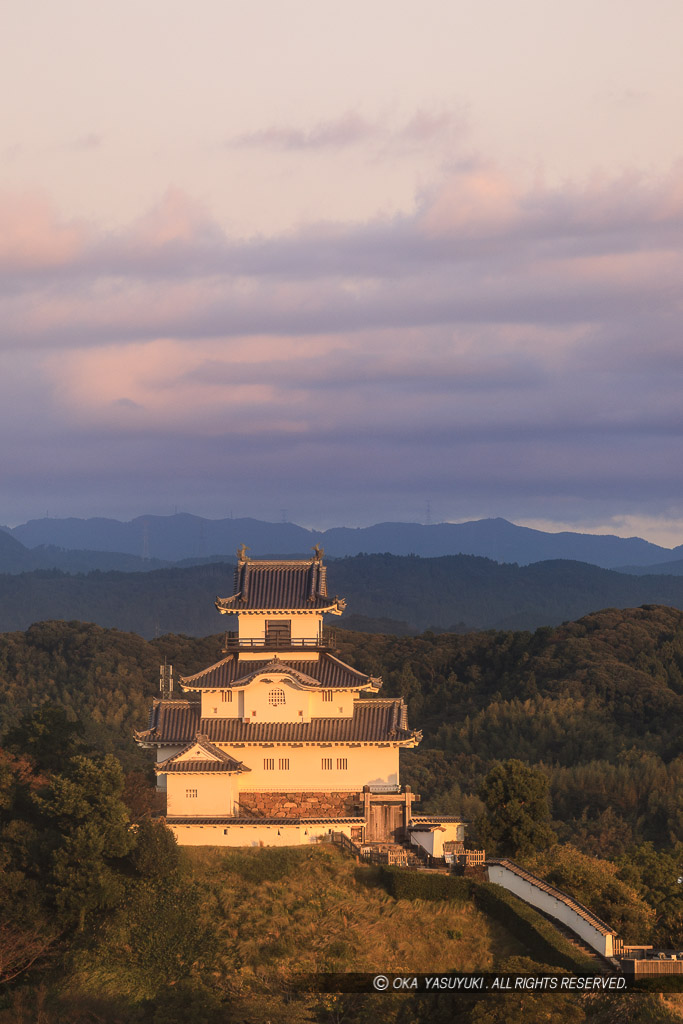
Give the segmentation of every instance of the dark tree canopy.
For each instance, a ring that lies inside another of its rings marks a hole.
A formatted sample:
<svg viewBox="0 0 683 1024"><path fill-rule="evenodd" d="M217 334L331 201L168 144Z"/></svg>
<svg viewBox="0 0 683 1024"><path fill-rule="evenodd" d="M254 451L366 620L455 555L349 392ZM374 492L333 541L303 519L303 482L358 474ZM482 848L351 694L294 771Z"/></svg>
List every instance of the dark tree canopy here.
<svg viewBox="0 0 683 1024"><path fill-rule="evenodd" d="M550 817L547 776L543 772L517 760L510 760L493 766L482 784L479 794L486 807L486 813L479 827L480 836L487 849L498 854L508 856L528 855L535 850L544 848L551 844L556 837L550 825Z"/></svg>

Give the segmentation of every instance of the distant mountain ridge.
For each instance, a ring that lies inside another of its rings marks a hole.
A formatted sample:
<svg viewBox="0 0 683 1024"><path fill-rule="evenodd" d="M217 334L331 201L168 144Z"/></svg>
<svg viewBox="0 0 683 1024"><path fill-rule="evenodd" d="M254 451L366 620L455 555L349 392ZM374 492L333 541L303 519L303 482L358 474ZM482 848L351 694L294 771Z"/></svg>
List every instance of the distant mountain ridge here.
<svg viewBox="0 0 683 1024"><path fill-rule="evenodd" d="M334 527L325 531L309 530L291 523L270 523L250 518L212 520L182 513L170 516L142 516L127 522L102 518L37 519L2 531L32 551L41 546L72 550L118 553L140 559L135 568L152 568L149 559L168 564L186 560L200 561L211 556L231 556L238 545L246 543L254 557L268 553L294 555L309 551L314 544L321 544L329 557L339 558L363 553L374 554L415 555L432 558L458 554L475 555L503 563L526 565L539 561L562 559L581 561L608 569L629 566L629 570L683 559L683 545L670 549L636 538L566 532L550 533L519 526L499 517L456 524L383 523L361 528ZM0 547L0 571L22 571L3 564L4 549ZM25 568L50 567L49 552L41 562ZM19 557L17 550L12 548L15 564Z"/></svg>
<svg viewBox="0 0 683 1024"><path fill-rule="evenodd" d="M655 575L639 576L622 574L576 561L545 561L526 566L499 564L489 559L462 555L423 559L419 557L367 554L328 563L329 590L347 598L349 612L328 625L379 633L404 634L432 630L450 632L493 629L524 630L556 625L602 609L660 605L683 609L683 577ZM85 620L150 637L171 633L203 636L234 627L234 623L219 616L214 606L215 596L232 594L234 564L213 563L139 573L93 572L87 575L70 575L54 570L0 576L0 631L22 630L38 620Z"/></svg>
<svg viewBox="0 0 683 1024"><path fill-rule="evenodd" d="M679 559L672 561L643 566L637 565L632 565L615 567L615 571L621 572L626 574L639 575L651 574L658 575L670 575L679 576L683 575L683 559Z"/></svg>
<svg viewBox="0 0 683 1024"><path fill-rule="evenodd" d="M102 550L91 551L82 549L69 550L53 545L43 545L33 548L27 547L5 530L0 527L0 573L16 574L45 569L56 569L69 573L86 573L94 571L146 572L164 567L169 564L159 559L144 559L138 556L126 553Z"/></svg>

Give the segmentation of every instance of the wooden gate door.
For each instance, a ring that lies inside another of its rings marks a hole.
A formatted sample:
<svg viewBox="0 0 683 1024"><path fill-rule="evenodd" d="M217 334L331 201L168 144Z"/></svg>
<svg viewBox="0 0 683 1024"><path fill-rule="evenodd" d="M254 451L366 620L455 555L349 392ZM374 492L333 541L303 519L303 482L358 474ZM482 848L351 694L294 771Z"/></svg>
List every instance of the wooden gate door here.
<svg viewBox="0 0 683 1024"><path fill-rule="evenodd" d="M370 806L369 821L366 836L366 842L399 842L403 837L403 806L394 802L373 802Z"/></svg>

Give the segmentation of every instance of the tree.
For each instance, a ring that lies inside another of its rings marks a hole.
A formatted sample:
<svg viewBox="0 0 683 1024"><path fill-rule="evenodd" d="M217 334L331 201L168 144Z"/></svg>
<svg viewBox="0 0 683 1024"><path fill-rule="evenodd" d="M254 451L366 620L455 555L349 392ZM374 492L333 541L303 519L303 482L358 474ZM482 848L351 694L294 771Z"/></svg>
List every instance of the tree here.
<svg viewBox="0 0 683 1024"><path fill-rule="evenodd" d="M0 985L5 984L31 968L38 960L48 955L58 939L57 933L41 926L25 926L19 929L0 922Z"/></svg>
<svg viewBox="0 0 683 1024"><path fill-rule="evenodd" d="M172 875L177 871L179 863L179 851L175 837L163 822L146 819L133 827L136 843L131 855L133 866L140 875L151 878L166 878Z"/></svg>
<svg viewBox="0 0 683 1024"><path fill-rule="evenodd" d="M30 756L40 769L58 770L68 758L77 753L83 746L82 738L84 731L81 721L71 721L63 707L45 705L34 711L23 715L18 725L8 732L4 741L4 748L14 753Z"/></svg>
<svg viewBox="0 0 683 1024"><path fill-rule="evenodd" d="M599 917L606 922L627 942L640 944L649 942L655 915L653 910L637 891L635 887L619 877L617 865L601 859L585 855L570 845L557 846L534 857L528 866L546 880L588 907Z"/></svg>
<svg viewBox="0 0 683 1024"><path fill-rule="evenodd" d="M681 948L683 944L683 883L681 879L681 867L683 863L683 843L678 843L669 850L658 850L649 842L632 849L618 859L618 877L630 885L654 908L656 915L655 925L652 937L654 944L668 948Z"/></svg>
<svg viewBox="0 0 683 1024"><path fill-rule="evenodd" d="M550 815L548 801L548 780L542 771L513 759L495 765L487 775L478 793L487 810L478 823L478 833L487 850L506 856L523 856L550 845L556 837L550 826Z"/></svg>
<svg viewBox="0 0 683 1024"><path fill-rule="evenodd" d="M135 841L126 808L122 801L124 778L120 763L110 754L102 758L91 759L81 756L71 758L62 774L53 777L45 795L36 796L35 801L47 825L44 841L48 864L48 888L64 923L77 923L82 930L86 919L91 913L115 906L123 894L122 880L116 866L133 848Z"/></svg>

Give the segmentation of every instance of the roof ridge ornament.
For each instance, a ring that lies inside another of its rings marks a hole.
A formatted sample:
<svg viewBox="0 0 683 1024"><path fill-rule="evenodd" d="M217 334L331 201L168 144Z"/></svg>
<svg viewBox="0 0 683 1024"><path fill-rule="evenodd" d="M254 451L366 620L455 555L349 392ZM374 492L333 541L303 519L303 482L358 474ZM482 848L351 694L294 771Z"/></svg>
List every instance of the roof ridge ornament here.
<svg viewBox="0 0 683 1024"><path fill-rule="evenodd" d="M244 543L238 547L236 552L239 564L242 564L250 560L246 552L251 549Z"/></svg>
<svg viewBox="0 0 683 1024"><path fill-rule="evenodd" d="M312 549L314 553L315 557L315 562L321 563L324 555L324 548L320 546L317 542Z"/></svg>

